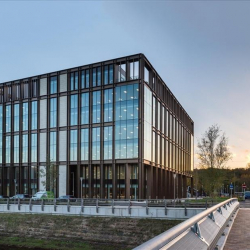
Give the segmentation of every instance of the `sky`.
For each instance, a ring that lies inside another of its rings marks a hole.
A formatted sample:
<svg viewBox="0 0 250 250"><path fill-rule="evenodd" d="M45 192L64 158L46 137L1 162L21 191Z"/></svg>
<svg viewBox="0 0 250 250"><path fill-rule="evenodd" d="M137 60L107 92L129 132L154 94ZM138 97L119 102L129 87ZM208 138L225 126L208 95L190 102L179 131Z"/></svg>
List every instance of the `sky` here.
<svg viewBox="0 0 250 250"><path fill-rule="evenodd" d="M197 141L211 124L218 124L229 140L229 146L234 158L227 164L229 168L244 167L250 160L250 97L250 1L133 1L0 1L0 82L8 81L110 59L143 52L193 120L195 129L195 153ZM199 165L197 159L194 165Z"/></svg>

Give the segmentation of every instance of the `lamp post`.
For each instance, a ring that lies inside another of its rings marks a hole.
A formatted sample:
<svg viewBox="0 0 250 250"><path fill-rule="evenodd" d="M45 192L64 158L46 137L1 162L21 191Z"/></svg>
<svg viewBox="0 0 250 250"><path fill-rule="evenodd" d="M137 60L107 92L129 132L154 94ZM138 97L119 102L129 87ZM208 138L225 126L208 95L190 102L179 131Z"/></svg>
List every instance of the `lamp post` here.
<svg viewBox="0 0 250 250"><path fill-rule="evenodd" d="M175 185L176 173L173 174L174 180L174 208L175 206L175 201L176 203L175 198Z"/></svg>
<svg viewBox="0 0 250 250"><path fill-rule="evenodd" d="M82 185L83 177L80 177L81 187L81 200L82 198Z"/></svg>

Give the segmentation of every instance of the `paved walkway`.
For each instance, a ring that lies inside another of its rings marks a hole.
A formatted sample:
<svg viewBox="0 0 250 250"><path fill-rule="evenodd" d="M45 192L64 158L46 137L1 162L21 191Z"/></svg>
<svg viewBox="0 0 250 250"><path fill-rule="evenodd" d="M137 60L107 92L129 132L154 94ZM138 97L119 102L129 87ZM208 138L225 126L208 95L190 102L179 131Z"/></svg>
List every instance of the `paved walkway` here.
<svg viewBox="0 0 250 250"><path fill-rule="evenodd" d="M224 248L224 250L250 250L250 208L240 208L238 213L236 217Z"/></svg>

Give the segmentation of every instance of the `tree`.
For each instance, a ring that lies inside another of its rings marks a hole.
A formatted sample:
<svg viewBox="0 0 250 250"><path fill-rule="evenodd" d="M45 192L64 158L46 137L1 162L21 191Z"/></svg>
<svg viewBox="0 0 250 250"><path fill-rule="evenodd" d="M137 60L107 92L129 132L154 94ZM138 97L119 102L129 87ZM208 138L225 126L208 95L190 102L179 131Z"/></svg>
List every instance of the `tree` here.
<svg viewBox="0 0 250 250"><path fill-rule="evenodd" d="M56 190L57 172L57 166L51 162L51 161L47 155L46 161L46 165L45 168L40 168L39 175L42 180L41 182L44 187L46 187L46 191L50 191L54 193L54 195Z"/></svg>
<svg viewBox="0 0 250 250"><path fill-rule="evenodd" d="M204 134L201 139L199 139L197 144L198 150L197 154L199 161L199 167L205 169L202 173L203 185L206 190L212 195L216 195L218 190L220 190L223 182L224 176L225 171L222 170L226 168L226 165L232 156L231 152L229 151L228 144L228 140L224 133L220 136L220 129L218 125L212 125Z"/></svg>

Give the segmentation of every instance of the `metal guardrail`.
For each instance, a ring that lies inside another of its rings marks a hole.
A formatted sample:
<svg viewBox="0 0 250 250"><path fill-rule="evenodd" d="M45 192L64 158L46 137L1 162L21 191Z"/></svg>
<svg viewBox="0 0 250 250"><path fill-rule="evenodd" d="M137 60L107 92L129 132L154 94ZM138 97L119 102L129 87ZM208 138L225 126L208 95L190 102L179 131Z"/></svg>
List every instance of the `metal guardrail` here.
<svg viewBox="0 0 250 250"><path fill-rule="evenodd" d="M29 205L29 210L32 211L32 205L40 205L43 212L44 210L44 205L53 205L56 212L57 205L63 205L67 206L68 213L70 210L70 206L81 206L81 211L84 212L84 207L89 206L96 206L96 212L98 213L98 207L108 206L112 207L112 213L114 213L114 206L123 206L128 207L128 211L130 212L132 207L145 207L147 215L150 207L165 207L165 215L167 215L167 208L184 208L186 215L187 208L204 208L206 209L216 204L212 201L203 201L201 202L193 200L192 201L188 200L183 200L179 199L175 201L171 199L143 199L139 200L121 199L109 199L89 198L79 199L75 198L67 200L67 199L35 199L29 198L31 199L12 199L10 198L6 199L0 199L0 204L7 204L7 209L9 210L11 205L18 204L18 210L20 210L21 205Z"/></svg>
<svg viewBox="0 0 250 250"><path fill-rule="evenodd" d="M194 216L180 224L161 234L148 241L137 247L133 249L136 250L157 250L162 248L168 244L179 236L183 233L189 229L191 229L200 239L204 241L200 233L199 222L205 218L208 217L213 220L214 223L215 221L214 216L214 212L217 211L221 213L223 213L222 212L221 208L224 207L226 209L232 205L236 202L238 203L238 200L235 198L231 198L212 207ZM192 249L190 248L185 248L188 249ZM208 249L210 249L209 246Z"/></svg>

